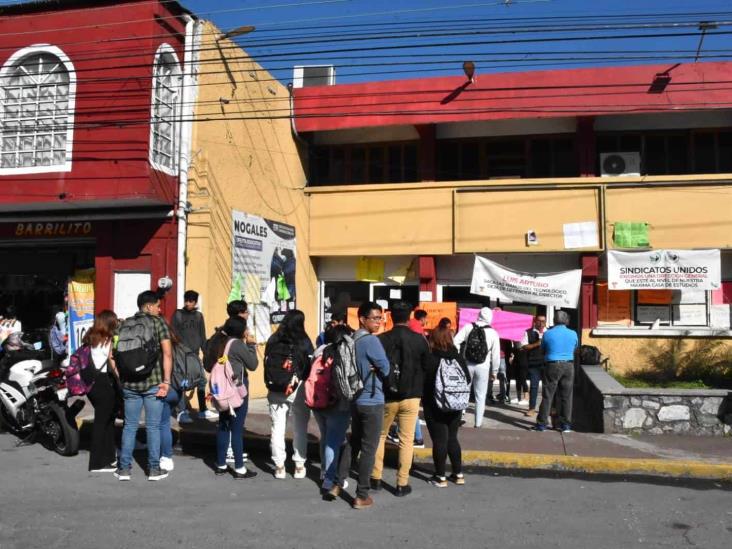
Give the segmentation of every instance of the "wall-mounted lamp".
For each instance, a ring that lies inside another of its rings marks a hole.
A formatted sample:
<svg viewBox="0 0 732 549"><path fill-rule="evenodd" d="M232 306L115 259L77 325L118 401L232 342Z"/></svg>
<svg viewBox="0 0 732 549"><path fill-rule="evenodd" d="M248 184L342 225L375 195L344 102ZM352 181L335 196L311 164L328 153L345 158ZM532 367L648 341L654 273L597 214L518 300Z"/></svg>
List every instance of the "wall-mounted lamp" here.
<svg viewBox="0 0 732 549"><path fill-rule="evenodd" d="M475 81L474 77L475 73L475 63L471 61L465 61L463 64L463 70L470 83L474 83Z"/></svg>

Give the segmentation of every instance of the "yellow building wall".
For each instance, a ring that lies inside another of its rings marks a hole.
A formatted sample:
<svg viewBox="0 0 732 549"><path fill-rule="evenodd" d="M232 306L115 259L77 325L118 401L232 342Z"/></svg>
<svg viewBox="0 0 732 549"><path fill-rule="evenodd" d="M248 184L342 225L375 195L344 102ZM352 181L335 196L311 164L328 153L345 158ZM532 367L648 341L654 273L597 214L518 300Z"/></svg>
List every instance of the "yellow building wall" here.
<svg viewBox="0 0 732 549"><path fill-rule="evenodd" d="M192 142L192 159L189 174L189 200L191 204L186 256L186 288L198 290L209 335L226 320L226 306L231 287L232 269L232 209L293 225L296 229L297 251L297 306L306 314L306 329L313 340L318 332L317 319L318 284L310 257L308 204L303 193L306 178L298 149L291 132L289 118L274 119L270 116L284 116L289 112L289 94L284 87L229 40L214 41L222 33L211 24L203 23L196 119L210 119L194 123ZM254 397L265 396L262 361L263 344L258 347L260 362L257 371L250 375L250 394Z"/></svg>
<svg viewBox="0 0 732 549"><path fill-rule="evenodd" d="M455 193L455 252L471 253L475 252L548 251L565 251L563 224L591 221L595 224L599 233L600 228L599 207L599 191L595 189L559 189L555 190L522 190ZM527 247L526 234L529 230L535 231L539 241L538 245ZM598 250L599 246L592 248L582 248L589 251Z"/></svg>
<svg viewBox="0 0 732 549"><path fill-rule="evenodd" d="M650 243L653 248L732 248L732 188L728 186L685 186L679 187L645 188L627 188L615 189L608 187L606 194L606 226L609 246L613 248L612 241L613 224L619 221L632 221L650 223L649 233Z"/></svg>

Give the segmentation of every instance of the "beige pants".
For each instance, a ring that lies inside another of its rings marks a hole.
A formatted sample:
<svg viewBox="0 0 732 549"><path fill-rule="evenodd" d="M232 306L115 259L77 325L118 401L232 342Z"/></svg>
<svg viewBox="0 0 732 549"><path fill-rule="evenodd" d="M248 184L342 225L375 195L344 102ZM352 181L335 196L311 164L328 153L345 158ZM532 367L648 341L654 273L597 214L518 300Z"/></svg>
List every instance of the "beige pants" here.
<svg viewBox="0 0 732 549"><path fill-rule="evenodd" d="M414 398L393 402L386 402L384 412L384 420L378 448L376 453L375 462L371 477L377 479L382 479L385 441L392 422L396 419L399 430L399 459L397 475L397 486L406 486L409 482L409 473L412 463L414 450L413 446L416 423L419 412L420 404L420 398Z"/></svg>

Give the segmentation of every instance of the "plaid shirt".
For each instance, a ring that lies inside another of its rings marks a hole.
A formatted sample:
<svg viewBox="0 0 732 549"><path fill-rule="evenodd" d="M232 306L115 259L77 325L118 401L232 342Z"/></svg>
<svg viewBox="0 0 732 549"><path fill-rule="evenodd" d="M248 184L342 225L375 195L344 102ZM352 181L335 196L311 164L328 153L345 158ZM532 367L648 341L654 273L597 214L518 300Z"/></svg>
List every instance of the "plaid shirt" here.
<svg viewBox="0 0 732 549"><path fill-rule="evenodd" d="M146 392L151 388L160 384L163 379L163 354L161 346L162 341L171 339L170 332L166 322L160 317L141 312L137 312L135 317L146 315L149 319L153 321L155 334L158 346L160 349L158 360L158 367L153 369L149 377L145 380L133 382L123 382L123 387L126 389L139 392Z"/></svg>

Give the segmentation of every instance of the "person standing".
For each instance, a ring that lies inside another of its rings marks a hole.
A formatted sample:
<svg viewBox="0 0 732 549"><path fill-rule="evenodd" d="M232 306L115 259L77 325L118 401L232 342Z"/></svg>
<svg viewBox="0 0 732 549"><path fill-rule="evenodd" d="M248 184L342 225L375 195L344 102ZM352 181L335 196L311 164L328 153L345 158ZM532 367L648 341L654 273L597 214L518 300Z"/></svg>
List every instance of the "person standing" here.
<svg viewBox="0 0 732 549"><path fill-rule="evenodd" d="M408 327L414 332L423 336L426 336L425 329L427 322L428 313L422 309L416 309L413 314L413 318L409 319L408 323Z"/></svg>
<svg viewBox="0 0 732 549"><path fill-rule="evenodd" d="M370 479L382 430L384 417L384 397L382 380L388 376L390 369L389 361L380 340L374 334L378 333L384 319L382 307L376 303L368 301L361 304L358 310L359 328L354 334L356 361L358 370L365 387L352 404L352 432L351 443L354 457L358 455L358 479L356 495L352 505L354 509L364 509L373 506L373 500L369 494L371 486ZM381 486L375 485L377 489Z"/></svg>
<svg viewBox="0 0 732 549"><path fill-rule="evenodd" d="M112 353L113 347L113 338L118 325L118 319L115 313L109 310L102 310L95 318L92 328L84 335L83 343L89 346L93 371L93 385L87 396L94 409L88 468L90 472L115 472L116 466L115 431L114 427L118 404L117 383L113 378L116 374Z"/></svg>
<svg viewBox="0 0 732 549"><path fill-rule="evenodd" d="M435 389L437 374L442 360L457 361L465 374L467 382L471 381L470 374L464 359L458 352L453 343L453 338L450 327L437 327L430 335L431 359L428 363L424 378L423 404L426 423L432 442L435 473L430 482L434 487L447 487L446 468L446 462L449 455L452 469L451 481L458 485L463 485L465 481L462 471L461 448L458 438L458 431L461 424L462 411L444 411L439 408L435 399Z"/></svg>
<svg viewBox="0 0 732 549"><path fill-rule="evenodd" d="M571 432L574 371L574 356L579 343L577 333L567 327L570 320L568 313L560 310L555 312L554 319L554 326L543 335L541 342L541 348L544 353L545 367L544 384L542 390L542 401L540 407L535 430L545 432L549 413L555 394L558 390L559 412L559 427L562 432Z"/></svg>
<svg viewBox="0 0 732 549"><path fill-rule="evenodd" d="M255 471L247 470L244 464L243 441L244 426L248 409L249 398L248 389L249 385L248 372L256 370L258 363L255 346L246 342L247 323L243 318L235 317L227 320L223 327L223 331L227 334L228 340L219 343L217 351L219 358L223 357L230 342L227 358L232 368L235 384L246 388L246 393L241 406L233 410L233 414L229 411L220 412L217 434L217 453L215 475L224 475L227 471L226 459L229 443L232 447L234 456L233 476L237 479L247 479L258 475Z"/></svg>
<svg viewBox="0 0 732 549"><path fill-rule="evenodd" d="M271 423L271 455L275 468L274 477L278 479L286 479L285 463L286 459L285 437L287 418L291 410L293 417L293 460L295 464L294 478L299 479L306 477L307 441L307 427L311 410L305 405L304 384L300 382L306 379L310 368L310 358L314 351L312 343L305 331L304 324L305 317L303 312L295 309L287 312L277 330L269 339L265 348L265 379L268 389L268 400Z"/></svg>
<svg viewBox="0 0 732 549"><path fill-rule="evenodd" d="M399 460L395 495L399 497L406 496L412 491L409 485L409 473L412 463L414 450L413 446L415 430L415 424L418 419L424 380L424 374L429 358L429 348L425 337L412 331L408 325L412 307L402 301L397 301L392 305L391 312L394 328L379 337L390 363L393 374L388 379L385 396L383 427L372 473L372 484L378 488L382 481L384 448L389 426L396 419L399 435ZM400 368L397 374L396 365Z"/></svg>
<svg viewBox="0 0 732 549"><path fill-rule="evenodd" d="M129 481L131 477L132 455L141 412L144 405L148 458L148 481L157 481L167 477L168 473L160 468L160 434L159 427L163 409L163 401L166 397L170 387L172 370L172 349L170 333L167 325L160 316L160 299L158 293L151 291L144 291L137 297L138 312L131 318L126 319L120 328L119 341L113 358L122 382L125 417L122 438L122 445L116 477L121 481ZM135 373L141 360L148 373L142 376Z"/></svg>
<svg viewBox="0 0 732 549"><path fill-rule="evenodd" d="M457 333L454 339L455 345L461 350L461 354L466 357L466 361L473 381L473 390L475 398L475 419L474 428L482 427L487 392L489 382L494 381L500 364L500 343L498 333L490 326L493 318L493 312L489 307L484 307L480 310L478 319L475 323L467 324ZM469 355L467 347L472 343L470 339L479 337L480 333L470 334L474 330L482 330L485 343L485 353L482 360L478 357Z"/></svg>
<svg viewBox="0 0 732 549"><path fill-rule="evenodd" d="M179 337L182 344L192 351L198 353L205 354L206 338L205 320L202 313L197 309L199 297L198 291L188 290L184 294L184 304L183 308L176 310L172 318L171 327ZM206 378L202 377L195 389L197 396L199 408L199 418L204 419L214 419L219 416L215 411L207 409L206 402ZM189 405L185 390L181 396L180 405L179 422L184 423L190 422Z"/></svg>
<svg viewBox="0 0 732 549"><path fill-rule="evenodd" d="M347 314L344 312L335 312L337 313L332 313L330 321L327 324L323 332L322 332L317 336L315 344L316 348L322 346L327 342L325 340L326 332L329 328L341 325L347 326Z"/></svg>
<svg viewBox="0 0 732 549"><path fill-rule="evenodd" d="M529 382L529 404L528 411L524 414L528 417L537 416L536 408L538 397L538 388L541 381L544 364L544 354L541 343L546 327L546 316L538 314L534 316L533 326L527 330L521 342L521 357L522 367L525 367L528 374Z"/></svg>

